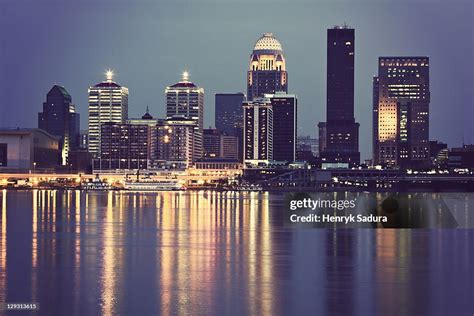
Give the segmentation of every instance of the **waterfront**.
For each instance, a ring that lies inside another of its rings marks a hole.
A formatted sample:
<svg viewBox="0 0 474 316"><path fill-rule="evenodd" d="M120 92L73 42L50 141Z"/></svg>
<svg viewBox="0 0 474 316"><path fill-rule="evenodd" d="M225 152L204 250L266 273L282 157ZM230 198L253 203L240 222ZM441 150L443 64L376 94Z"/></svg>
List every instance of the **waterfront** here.
<svg viewBox="0 0 474 316"><path fill-rule="evenodd" d="M120 191L96 192L48 190L12 191L2 190L0 194L0 302L35 302L40 304L39 315L121 314L128 315L182 314L248 314L287 315L291 314L420 315L453 315L472 314L474 285L473 261L474 229L301 229L284 226L285 195L265 192L225 192L205 191L138 193ZM463 201L457 212L466 217L472 217L473 199Z"/></svg>

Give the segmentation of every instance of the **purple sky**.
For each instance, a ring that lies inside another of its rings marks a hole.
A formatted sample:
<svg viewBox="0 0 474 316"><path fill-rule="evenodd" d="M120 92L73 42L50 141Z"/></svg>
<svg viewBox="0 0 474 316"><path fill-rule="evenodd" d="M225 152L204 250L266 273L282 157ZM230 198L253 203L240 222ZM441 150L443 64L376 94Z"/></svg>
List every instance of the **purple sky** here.
<svg viewBox="0 0 474 316"><path fill-rule="evenodd" d="M474 114L474 2L470 0L374 0L370 1L298 0L277 1L273 0L117 1L48 1L0 0L0 126L37 127L37 112L41 111L45 96L54 83L64 85L71 94L81 116L81 127L87 127L87 87L103 80L103 72L110 67L116 71L116 81L130 89L129 117L141 116L148 104L153 115L164 116L164 88L180 79L181 71L190 70L192 80L205 89L205 126L214 125L214 93L244 91L248 59L254 43L263 32L273 32L283 45L289 74L289 91L299 96L299 134L317 135L316 123L325 120L326 28L346 22L356 30L356 119L360 124L360 146L363 158L369 158L371 149L372 76L377 74L377 56L403 55L428 55L430 59L431 94L430 127L431 139L438 139L452 146L474 142L473 118Z"/></svg>

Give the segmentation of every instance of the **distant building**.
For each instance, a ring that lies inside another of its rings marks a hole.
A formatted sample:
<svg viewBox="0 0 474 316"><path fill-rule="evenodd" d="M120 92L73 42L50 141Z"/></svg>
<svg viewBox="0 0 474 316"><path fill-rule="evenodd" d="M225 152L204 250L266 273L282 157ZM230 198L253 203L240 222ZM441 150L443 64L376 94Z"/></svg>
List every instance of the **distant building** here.
<svg viewBox="0 0 474 316"><path fill-rule="evenodd" d="M322 161L329 163L347 163L350 165L358 165L360 162L360 155L358 142L359 132L359 123L355 123L354 110L354 82L355 38L355 30L344 25L335 27L327 30L327 118L325 124L320 124L319 129L321 133L319 137L323 145L320 149L320 154Z"/></svg>
<svg viewBox="0 0 474 316"><path fill-rule="evenodd" d="M58 166L59 144L59 139L43 130L39 129L34 129L18 128L16 129L0 129L0 171L17 170L22 171L50 168L54 168Z"/></svg>
<svg viewBox="0 0 474 316"><path fill-rule="evenodd" d="M157 163L162 167L181 169L185 169L192 165L195 160L198 160L194 157L193 144L194 140L196 139L194 133L198 131L196 121L179 116L175 116L165 120L160 120L157 126Z"/></svg>
<svg viewBox="0 0 474 316"><path fill-rule="evenodd" d="M199 87L194 83L189 81L189 74L185 71L181 81L171 86L167 87L165 91L166 97L166 118L170 119L174 117L182 117L189 120L193 120L195 124L194 139L192 143L193 145L193 154L194 160L203 157L203 135L204 113L204 89Z"/></svg>
<svg viewBox="0 0 474 316"><path fill-rule="evenodd" d="M430 160L432 161L433 165L441 167L446 167L447 165L448 159L448 155L449 151L446 143L444 143L437 141L430 141L429 144Z"/></svg>
<svg viewBox="0 0 474 316"><path fill-rule="evenodd" d="M217 129L208 128L210 129L204 129L204 157L207 159L211 158L228 159L238 159L238 144L239 138L235 136L230 136L222 133Z"/></svg>
<svg viewBox="0 0 474 316"><path fill-rule="evenodd" d="M221 135L219 130L211 128L207 129L204 129L203 138L204 157L207 158L216 158L220 157L220 141Z"/></svg>
<svg viewBox="0 0 474 316"><path fill-rule="evenodd" d="M72 151L71 150L69 155L68 160L69 171L75 173L85 173L90 174L92 171L92 157L90 153L89 153L87 149L80 148Z"/></svg>
<svg viewBox="0 0 474 316"><path fill-rule="evenodd" d="M316 138L312 138L309 136L298 136L297 141L297 153L308 153L313 157L318 157L319 155L319 140ZM299 156L298 159L302 159Z"/></svg>
<svg viewBox="0 0 474 316"><path fill-rule="evenodd" d="M453 148L449 151L448 166L451 169L468 169L474 172L474 144L469 145L463 145L463 147Z"/></svg>
<svg viewBox="0 0 474 316"><path fill-rule="evenodd" d="M146 113L140 118L132 118L125 121L129 124L134 125L146 125L148 130L148 160L147 164L148 168L153 168L157 166L155 165L157 158L157 125L160 120L153 117L149 112L149 108L147 106Z"/></svg>
<svg viewBox="0 0 474 316"><path fill-rule="evenodd" d="M63 86L54 85L47 94L46 100L43 104L43 111L38 114L38 128L44 130L50 134L59 138L60 155L58 158L59 164L66 165L68 162L68 157L69 151L74 150L79 147L79 136L80 114L75 112L75 106L72 102L71 96Z"/></svg>
<svg viewBox="0 0 474 316"><path fill-rule="evenodd" d="M88 148L93 157L99 157L101 145L100 143L101 137L100 133L102 124L109 122L120 124L124 124L128 116L128 97L129 93L128 88L120 86L120 85L113 81L113 73L109 70L106 74L106 80L89 88L88 92L89 110L88 135Z"/></svg>
<svg viewBox="0 0 474 316"><path fill-rule="evenodd" d="M272 33L265 33L256 42L252 53L250 57L249 68L247 75L247 96L249 101L251 101L255 98L262 97L266 94L273 94L278 91L288 92L288 77L286 69L286 63L281 44L273 35Z"/></svg>
<svg viewBox="0 0 474 316"><path fill-rule="evenodd" d="M238 152L237 156L240 161L242 159L243 151L242 152L243 144L243 111L242 104L245 99L245 93L217 93L215 96L215 126L222 133L231 136L238 137Z"/></svg>
<svg viewBox="0 0 474 316"><path fill-rule="evenodd" d="M106 122L101 125L100 154L98 158L94 159L93 164L94 171L103 170L124 170L147 169L149 158L149 132L148 125L142 124L134 124Z"/></svg>
<svg viewBox="0 0 474 316"><path fill-rule="evenodd" d="M424 56L415 56L411 57L379 57L378 76L374 78L373 85L374 95L373 99L374 163L382 165L409 168L425 167L430 165L429 124L429 107L430 99L429 76L429 58Z"/></svg>
<svg viewBox="0 0 474 316"><path fill-rule="evenodd" d="M220 157L224 159L230 159L240 161L239 156L239 143L241 138L235 136L225 135L225 134L220 136Z"/></svg>
<svg viewBox="0 0 474 316"><path fill-rule="evenodd" d="M79 148L82 149L88 149L88 134L87 130L82 130L81 129L79 138L80 138L79 144Z"/></svg>
<svg viewBox="0 0 474 316"><path fill-rule="evenodd" d="M272 105L269 99L265 99L256 99L253 101L246 101L243 103L244 115L244 164L253 166L266 165L270 164L273 159L273 114Z"/></svg>
<svg viewBox="0 0 474 316"><path fill-rule="evenodd" d="M272 106L273 116L273 160L280 161L292 162L296 160L297 119L297 97L293 94L287 94L283 92L277 92L274 94L265 94L265 98L269 99Z"/></svg>

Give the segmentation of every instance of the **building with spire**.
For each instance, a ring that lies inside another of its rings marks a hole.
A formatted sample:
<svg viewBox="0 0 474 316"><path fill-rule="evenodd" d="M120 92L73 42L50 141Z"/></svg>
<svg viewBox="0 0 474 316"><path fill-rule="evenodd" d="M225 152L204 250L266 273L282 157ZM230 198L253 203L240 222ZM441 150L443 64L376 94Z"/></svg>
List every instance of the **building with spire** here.
<svg viewBox="0 0 474 316"><path fill-rule="evenodd" d="M59 147L60 157L58 157L58 163L62 165L68 164L68 160L69 152L78 148L79 146L79 137L80 115L75 110L75 106L70 95L64 87L59 85L54 85L47 94L46 100L43 104L43 112L38 113L38 128L42 129L50 134L59 138Z"/></svg>
<svg viewBox="0 0 474 316"><path fill-rule="evenodd" d="M250 56L249 69L247 73L247 97L249 101L259 97L264 97L264 94L273 94L279 91L288 92L288 75L286 69L286 63L281 44L273 35L272 33L265 33L257 41Z"/></svg>
<svg viewBox="0 0 474 316"><path fill-rule="evenodd" d="M113 72L109 70L106 73L106 80L102 82L90 87L88 91L89 112L88 131L88 150L94 157L98 157L100 154L101 125L108 122L123 124L128 119L128 98L129 92L127 88L120 85L113 80Z"/></svg>
<svg viewBox="0 0 474 316"><path fill-rule="evenodd" d="M166 118L175 121L179 118L183 118L194 122L194 128L192 144L192 162L203 157L203 136L204 114L204 89L198 86L189 80L189 73L185 71L180 82L167 87L165 90L166 100Z"/></svg>

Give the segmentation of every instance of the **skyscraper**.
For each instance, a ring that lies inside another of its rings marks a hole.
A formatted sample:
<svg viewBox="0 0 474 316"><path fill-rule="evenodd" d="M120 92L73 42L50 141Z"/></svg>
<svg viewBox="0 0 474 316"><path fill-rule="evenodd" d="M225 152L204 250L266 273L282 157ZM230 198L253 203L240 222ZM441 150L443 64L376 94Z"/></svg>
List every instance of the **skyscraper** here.
<svg viewBox="0 0 474 316"><path fill-rule="evenodd" d="M273 114L272 105L269 99L258 98L251 101L244 101L243 105L244 113L244 163L248 166L268 165L273 159Z"/></svg>
<svg viewBox="0 0 474 316"><path fill-rule="evenodd" d="M68 157L69 151L76 149L79 145L79 113L75 113L75 106L72 102L71 96L63 86L54 85L47 94L46 100L43 104L43 112L38 113L38 127L59 138L59 149L61 157L58 159L61 165L66 165L68 162Z"/></svg>
<svg viewBox="0 0 474 316"><path fill-rule="evenodd" d="M245 98L245 93L217 93L215 96L215 125L218 130L227 135L237 137L238 141L238 153L237 157L241 160L243 156L242 145L243 147L243 112L242 103Z"/></svg>
<svg viewBox="0 0 474 316"><path fill-rule="evenodd" d="M430 160L429 145L429 106L430 100L429 77L429 58L425 56L416 56L412 57L379 57L378 76L373 79L373 127L374 163L390 166L409 167L427 166Z"/></svg>
<svg viewBox="0 0 474 316"><path fill-rule="evenodd" d="M247 75L247 96L250 101L257 97L262 97L266 94L273 94L278 91L288 92L288 78L285 60L280 42L274 37L272 33L265 33L256 42L252 53L250 57L249 69Z"/></svg>
<svg viewBox="0 0 474 316"><path fill-rule="evenodd" d="M113 75L112 71L107 71L106 76L106 80L89 88L88 92L89 96L89 111L88 134L88 140L89 152L96 158L100 152L100 137L101 125L107 122L120 123L124 123L128 117L128 88L120 86L120 85L113 81Z"/></svg>
<svg viewBox="0 0 474 316"><path fill-rule="evenodd" d="M358 164L360 160L358 141L359 124L355 122L354 113L354 75L355 31L345 25L336 27L327 30L327 116L326 122L319 125L320 131L326 134L326 139L321 141L327 146L321 153L322 160L328 162L337 162L348 163L351 165ZM325 135L320 135L320 139L324 136Z"/></svg>
<svg viewBox="0 0 474 316"><path fill-rule="evenodd" d="M100 158L94 159L93 166L93 170L114 170L123 169L127 170L140 169L147 169L149 160L149 126L145 124L116 123L112 122L106 122L101 125Z"/></svg>
<svg viewBox="0 0 474 316"><path fill-rule="evenodd" d="M167 87L165 91L166 97L166 115L168 120L174 117L180 117L192 120L195 122L195 130L193 134L193 159L198 159L202 157L203 153L203 135L204 113L204 89L189 81L189 76L188 72L184 72L181 81L171 86Z"/></svg>
<svg viewBox="0 0 474 316"><path fill-rule="evenodd" d="M288 94L281 92L277 92L274 94L266 94L265 97L269 99L272 106L273 118L273 160L280 161L292 162L296 160L297 119L297 97L293 94Z"/></svg>
<svg viewBox="0 0 474 316"><path fill-rule="evenodd" d="M193 145L195 138L194 134L198 130L195 120L185 118L182 116L176 116L165 120L160 120L157 125L157 157L161 165L169 168L184 169L189 167L197 159L193 157Z"/></svg>

